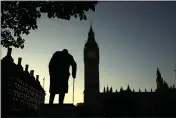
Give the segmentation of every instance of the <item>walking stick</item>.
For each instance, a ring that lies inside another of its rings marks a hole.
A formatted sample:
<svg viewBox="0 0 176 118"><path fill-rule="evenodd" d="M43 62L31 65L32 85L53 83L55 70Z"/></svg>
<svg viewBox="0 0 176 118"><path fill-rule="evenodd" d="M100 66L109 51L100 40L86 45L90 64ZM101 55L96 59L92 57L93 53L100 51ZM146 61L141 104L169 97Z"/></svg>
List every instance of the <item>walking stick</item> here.
<svg viewBox="0 0 176 118"><path fill-rule="evenodd" d="M72 98L73 101L72 101L74 105L74 88L75 79L73 77L73 100Z"/></svg>

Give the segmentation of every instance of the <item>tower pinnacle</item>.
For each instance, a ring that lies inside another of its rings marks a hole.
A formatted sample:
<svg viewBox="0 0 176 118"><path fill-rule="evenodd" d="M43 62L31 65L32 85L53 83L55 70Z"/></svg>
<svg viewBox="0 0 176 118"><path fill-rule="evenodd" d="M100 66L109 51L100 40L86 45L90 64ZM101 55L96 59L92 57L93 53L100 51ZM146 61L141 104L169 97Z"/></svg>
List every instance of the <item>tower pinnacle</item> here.
<svg viewBox="0 0 176 118"><path fill-rule="evenodd" d="M92 20L90 20L90 28L92 28Z"/></svg>
<svg viewBox="0 0 176 118"><path fill-rule="evenodd" d="M90 29L88 35L89 35L89 39L95 40L94 39L94 32L92 26L92 20L90 20Z"/></svg>

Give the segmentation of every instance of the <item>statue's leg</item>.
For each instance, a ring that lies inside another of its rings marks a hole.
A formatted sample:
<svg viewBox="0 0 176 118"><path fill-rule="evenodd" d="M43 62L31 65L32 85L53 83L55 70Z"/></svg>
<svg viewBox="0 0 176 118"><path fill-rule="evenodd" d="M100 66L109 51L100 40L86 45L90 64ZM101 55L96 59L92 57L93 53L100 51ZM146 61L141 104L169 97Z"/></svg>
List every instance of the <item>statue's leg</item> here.
<svg viewBox="0 0 176 118"><path fill-rule="evenodd" d="M49 104L53 104L54 99L55 95L56 94L50 93L50 97Z"/></svg>
<svg viewBox="0 0 176 118"><path fill-rule="evenodd" d="M63 104L65 95L65 93L60 93L59 96L59 104Z"/></svg>

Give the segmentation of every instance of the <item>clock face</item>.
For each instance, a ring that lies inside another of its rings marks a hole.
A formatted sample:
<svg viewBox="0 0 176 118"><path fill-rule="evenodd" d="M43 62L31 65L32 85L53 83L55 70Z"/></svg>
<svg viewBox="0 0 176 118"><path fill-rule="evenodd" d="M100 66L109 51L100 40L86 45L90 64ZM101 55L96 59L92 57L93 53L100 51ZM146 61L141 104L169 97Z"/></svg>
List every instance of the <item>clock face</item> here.
<svg viewBox="0 0 176 118"><path fill-rule="evenodd" d="M97 57L96 56L95 52L90 51L89 53L88 51L88 57L95 58L93 57Z"/></svg>

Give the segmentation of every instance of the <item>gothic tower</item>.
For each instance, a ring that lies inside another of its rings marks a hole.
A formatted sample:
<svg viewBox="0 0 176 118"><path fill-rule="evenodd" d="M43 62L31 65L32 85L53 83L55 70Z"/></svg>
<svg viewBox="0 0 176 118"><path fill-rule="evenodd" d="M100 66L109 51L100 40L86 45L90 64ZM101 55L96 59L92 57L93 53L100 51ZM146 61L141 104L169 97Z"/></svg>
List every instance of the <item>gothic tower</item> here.
<svg viewBox="0 0 176 118"><path fill-rule="evenodd" d="M92 28L92 24L91 23L90 28L88 35L88 39L86 43L85 42L84 53L84 103L90 105L94 104L94 106L97 102L98 97L99 93L99 61L99 50L98 45L95 40L95 36L94 32Z"/></svg>
<svg viewBox="0 0 176 118"><path fill-rule="evenodd" d="M163 81L163 79L159 70L159 68L157 68L157 74L156 72L157 77L156 80L157 86L156 90L158 91L162 89Z"/></svg>

